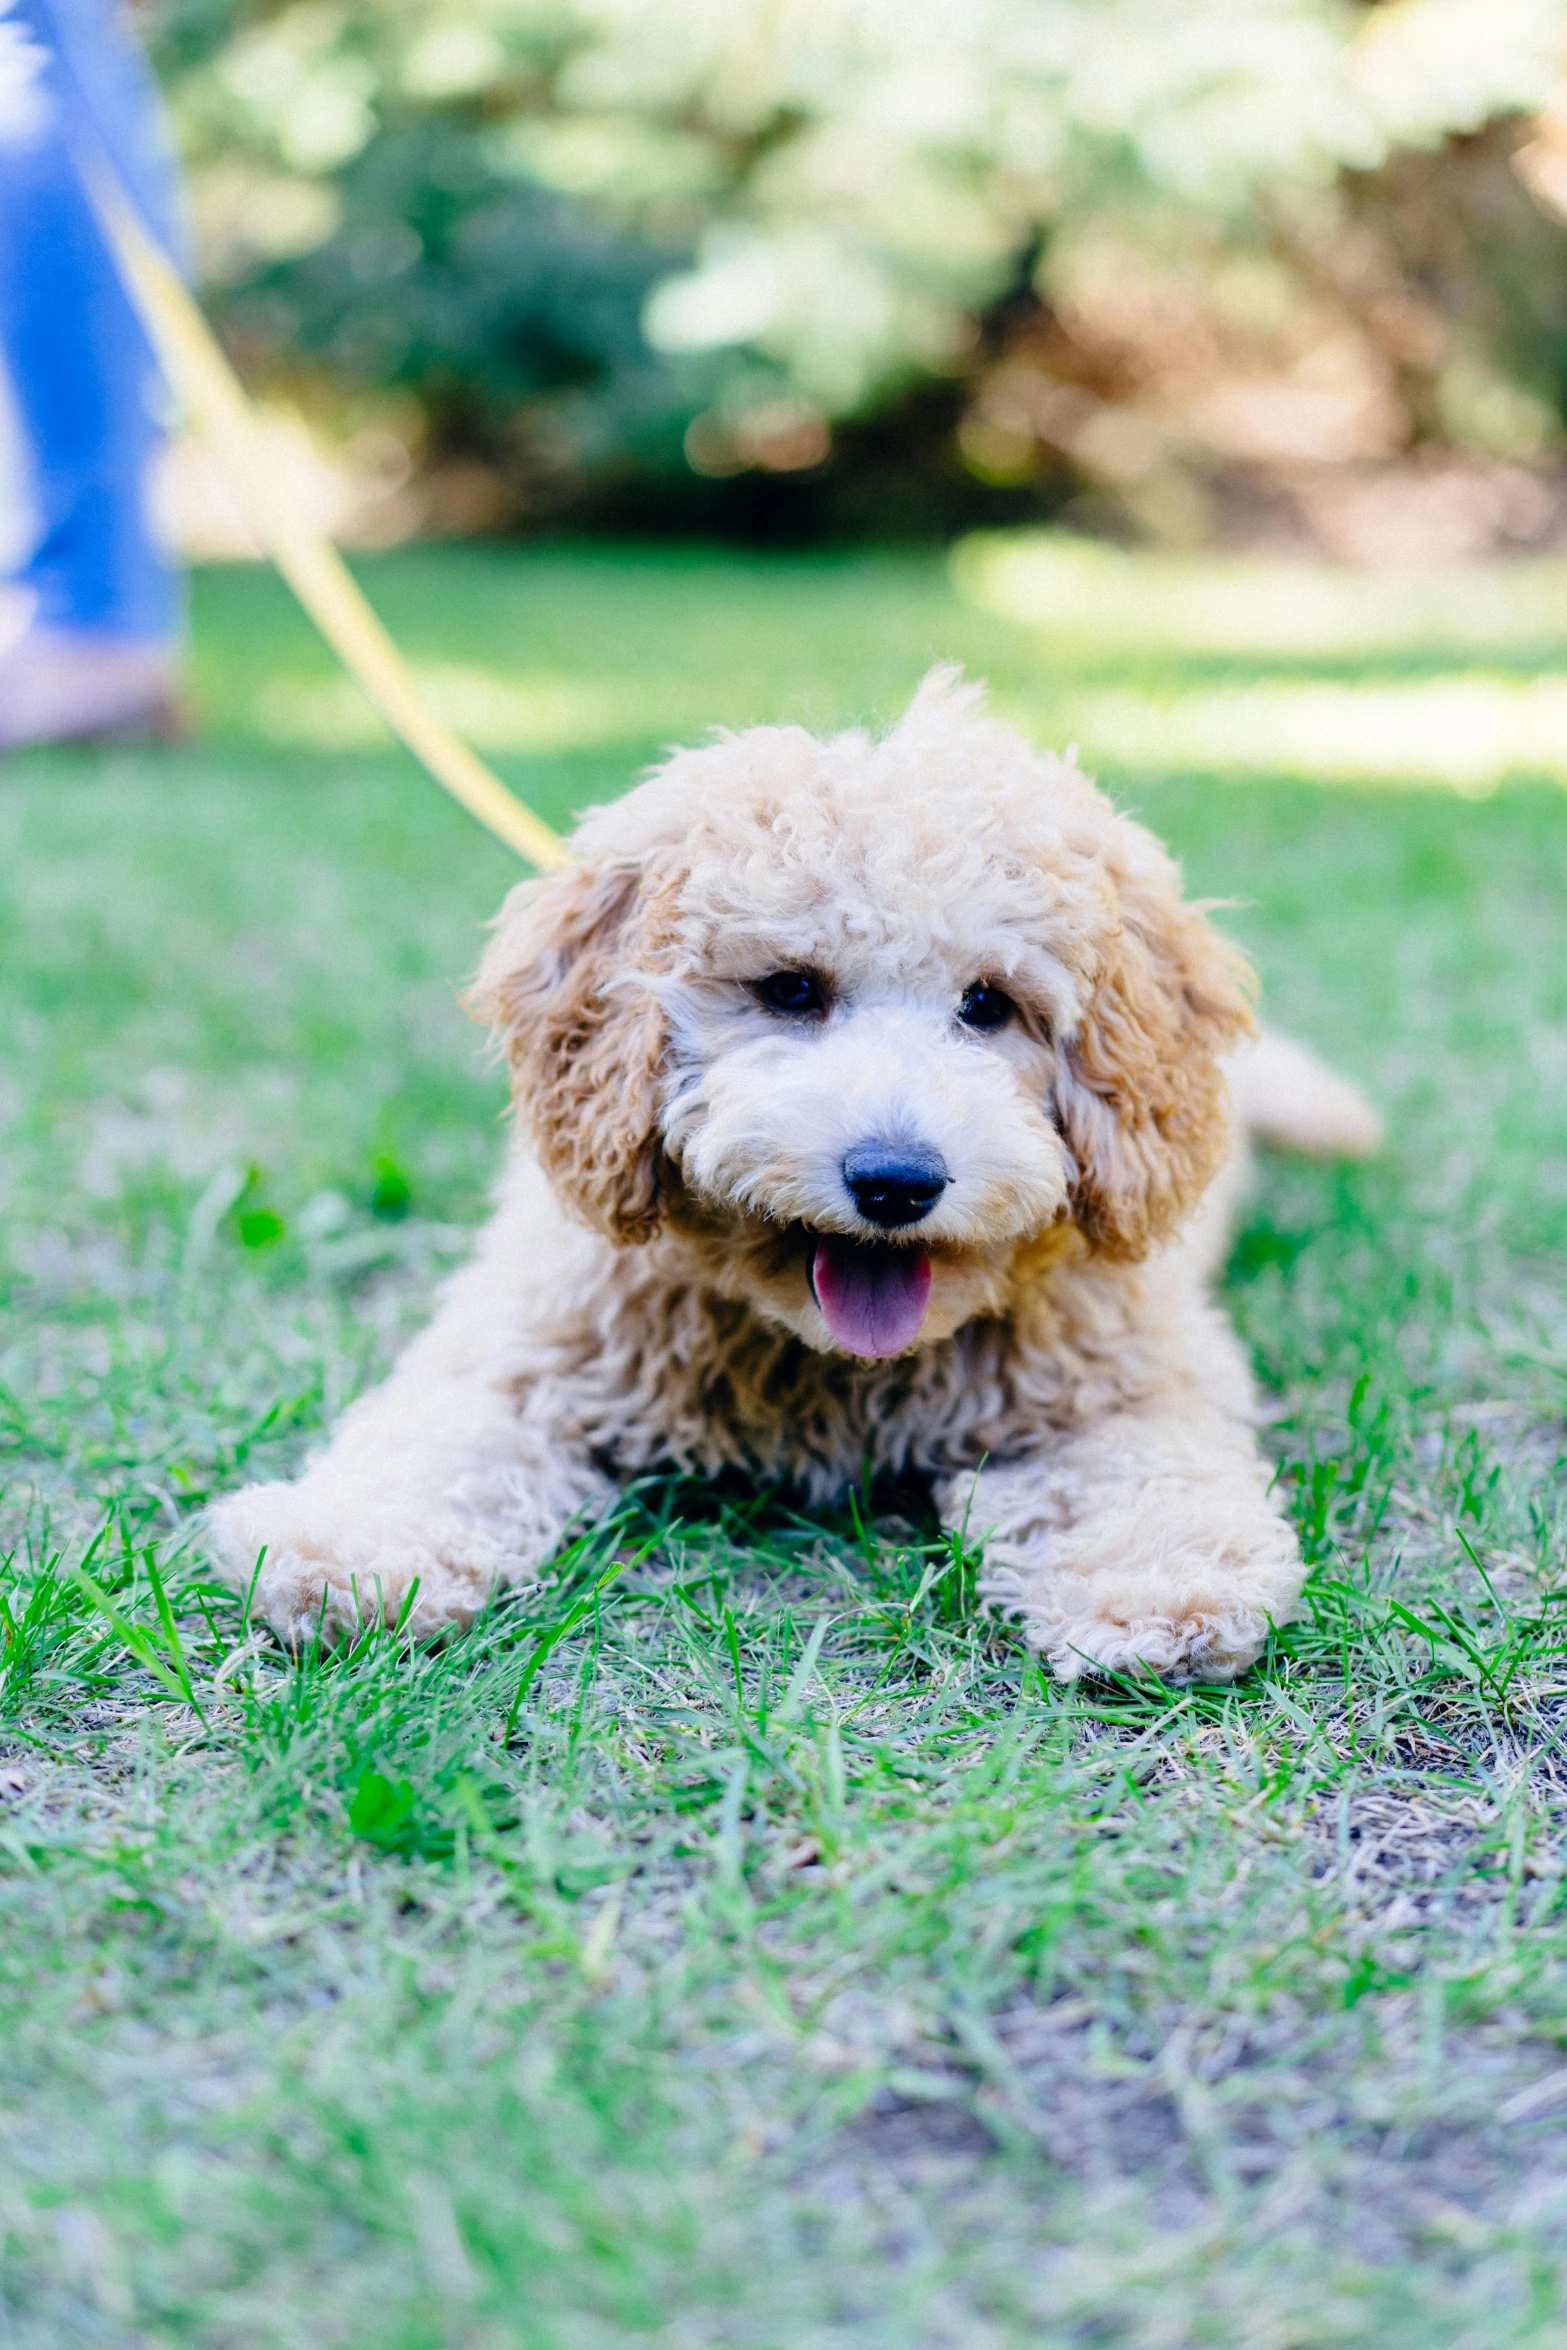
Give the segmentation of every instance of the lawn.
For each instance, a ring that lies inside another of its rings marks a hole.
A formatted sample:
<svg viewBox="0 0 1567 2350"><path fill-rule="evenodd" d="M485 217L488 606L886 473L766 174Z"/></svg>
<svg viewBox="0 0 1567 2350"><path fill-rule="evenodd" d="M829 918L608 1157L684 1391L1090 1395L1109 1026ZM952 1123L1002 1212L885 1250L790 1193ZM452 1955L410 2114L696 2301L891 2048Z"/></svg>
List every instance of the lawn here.
<svg viewBox="0 0 1567 2350"><path fill-rule="evenodd" d="M5 1219L0 1382L0 2339L20 2350L200 2344L203 2350L1044 2350L1559 2344L1567 2322L1567 1562L1562 1320L1567 1212L1567 569L1354 582L1045 547L755 560L698 551L417 549L369 564L366 583L443 703L551 819L617 791L669 739L723 720L889 716L930 658L959 657L1045 737L1078 736L1116 794L1169 838L1261 968L1267 1011L1364 1080L1390 1117L1388 1152L1357 1170L1264 1163L1229 1269L1229 1299L1278 1411L1272 1443L1313 1565L1309 1612L1232 1692L1044 1684L1011 1633L972 1614L973 1559L937 1540L917 1494L870 1492L841 1517L800 1517L780 1499L657 1485L464 1640L291 1662L205 1574L195 1516L206 1494L292 1465L394 1349L465 1244L500 1156L502 1090L455 998L514 867L379 737L272 579L238 568L196 581L197 744L22 760L0 774Z"/></svg>

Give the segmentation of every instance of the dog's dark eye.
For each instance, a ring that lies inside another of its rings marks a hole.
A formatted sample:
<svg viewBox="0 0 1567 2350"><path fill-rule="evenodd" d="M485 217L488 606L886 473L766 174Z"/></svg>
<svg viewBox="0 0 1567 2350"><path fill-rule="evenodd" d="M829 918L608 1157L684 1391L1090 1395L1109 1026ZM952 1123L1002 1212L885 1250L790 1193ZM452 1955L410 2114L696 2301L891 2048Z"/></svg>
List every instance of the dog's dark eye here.
<svg viewBox="0 0 1567 2350"><path fill-rule="evenodd" d="M988 983L978 983L967 991L959 1008L959 1018L967 1025L977 1030L993 1030L1005 1025L1016 1010L1011 998L998 988Z"/></svg>
<svg viewBox="0 0 1567 2350"><path fill-rule="evenodd" d="M754 984L753 992L762 1003L774 1011L795 1016L818 1014L825 1008L825 997L821 982L811 972L791 970L773 974Z"/></svg>

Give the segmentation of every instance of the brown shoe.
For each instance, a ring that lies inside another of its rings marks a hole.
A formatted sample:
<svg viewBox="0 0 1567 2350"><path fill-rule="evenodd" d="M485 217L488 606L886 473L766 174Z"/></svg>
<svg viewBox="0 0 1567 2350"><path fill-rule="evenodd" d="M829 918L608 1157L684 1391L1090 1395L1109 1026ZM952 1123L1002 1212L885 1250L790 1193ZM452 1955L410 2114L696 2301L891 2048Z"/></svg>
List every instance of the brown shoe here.
<svg viewBox="0 0 1567 2350"><path fill-rule="evenodd" d="M176 738L188 732L178 690L179 664L175 651L165 643L33 626L0 652L0 752L32 745L99 739Z"/></svg>

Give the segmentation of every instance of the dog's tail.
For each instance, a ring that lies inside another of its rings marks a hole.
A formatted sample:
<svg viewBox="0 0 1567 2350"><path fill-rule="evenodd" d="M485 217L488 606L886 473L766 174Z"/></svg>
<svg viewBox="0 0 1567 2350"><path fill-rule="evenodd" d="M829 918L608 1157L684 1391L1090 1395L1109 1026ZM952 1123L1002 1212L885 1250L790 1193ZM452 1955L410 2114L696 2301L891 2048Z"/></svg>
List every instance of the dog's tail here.
<svg viewBox="0 0 1567 2350"><path fill-rule="evenodd" d="M1359 1087L1330 1068L1301 1041L1266 1030L1236 1053L1230 1064L1233 1097L1240 1120L1252 1138L1263 1145L1322 1159L1367 1157L1377 1152L1384 1138L1383 1123Z"/></svg>

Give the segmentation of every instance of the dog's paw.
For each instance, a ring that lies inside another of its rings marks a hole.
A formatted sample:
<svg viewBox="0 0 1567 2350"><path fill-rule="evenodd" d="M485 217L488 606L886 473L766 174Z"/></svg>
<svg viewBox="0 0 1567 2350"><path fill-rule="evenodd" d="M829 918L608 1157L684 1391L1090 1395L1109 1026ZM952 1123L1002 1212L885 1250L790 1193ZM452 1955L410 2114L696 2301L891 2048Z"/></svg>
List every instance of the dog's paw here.
<svg viewBox="0 0 1567 2350"><path fill-rule="evenodd" d="M1252 1572L1231 1582L1217 1578L1184 1578L1142 1574L1084 1579L1030 1564L1025 1568L992 1561L979 1581L982 1598L998 1612L1020 1620L1028 1643L1063 1681L1100 1674L1155 1675L1175 1681L1229 1682L1258 1659L1273 1627L1288 1621L1295 1612L1301 1574L1291 1550L1271 1563L1271 1572Z"/></svg>
<svg viewBox="0 0 1567 2350"><path fill-rule="evenodd" d="M276 1483L249 1487L213 1505L206 1519L209 1544L224 1578L243 1593L254 1589L254 1606L290 1647L318 1637L328 1643L354 1636L369 1624L401 1624L416 1637L469 1624L508 1563L500 1545L480 1522L456 1509L348 1492L308 1477L297 1484Z"/></svg>
<svg viewBox="0 0 1567 2350"><path fill-rule="evenodd" d="M1259 1477L1226 1485L1170 1483L1145 1495L1121 1495L1070 1525L1035 1529L1030 1543L987 1542L980 1594L999 1611L1021 1619L1029 1643L1063 1680L1097 1672L1151 1674L1178 1681L1230 1681L1257 1660L1273 1627L1291 1620L1298 1604L1303 1572L1295 1533L1273 1508Z"/></svg>
<svg viewBox="0 0 1567 2350"><path fill-rule="evenodd" d="M1098 1613L1077 1618L1057 1616L1028 1621L1028 1640L1061 1680L1110 1675L1157 1676L1175 1682L1229 1682L1258 1659L1272 1627L1268 1616L1256 1609L1194 1606L1166 1614Z"/></svg>
<svg viewBox="0 0 1567 2350"><path fill-rule="evenodd" d="M989 1549L979 1584L981 1598L995 1611L1020 1621L1029 1645L1063 1681L1098 1674L1155 1675L1179 1682L1231 1680L1257 1660L1273 1627L1293 1615L1301 1582L1298 1553L1288 1529L1271 1520L1259 1532L1269 1538L1250 1559L1226 1561L1228 1571L1215 1572L1215 1562L1173 1561L1167 1553L1154 1563L1126 1555L1117 1570L1084 1573L1068 1542L1055 1543L1045 1557Z"/></svg>

